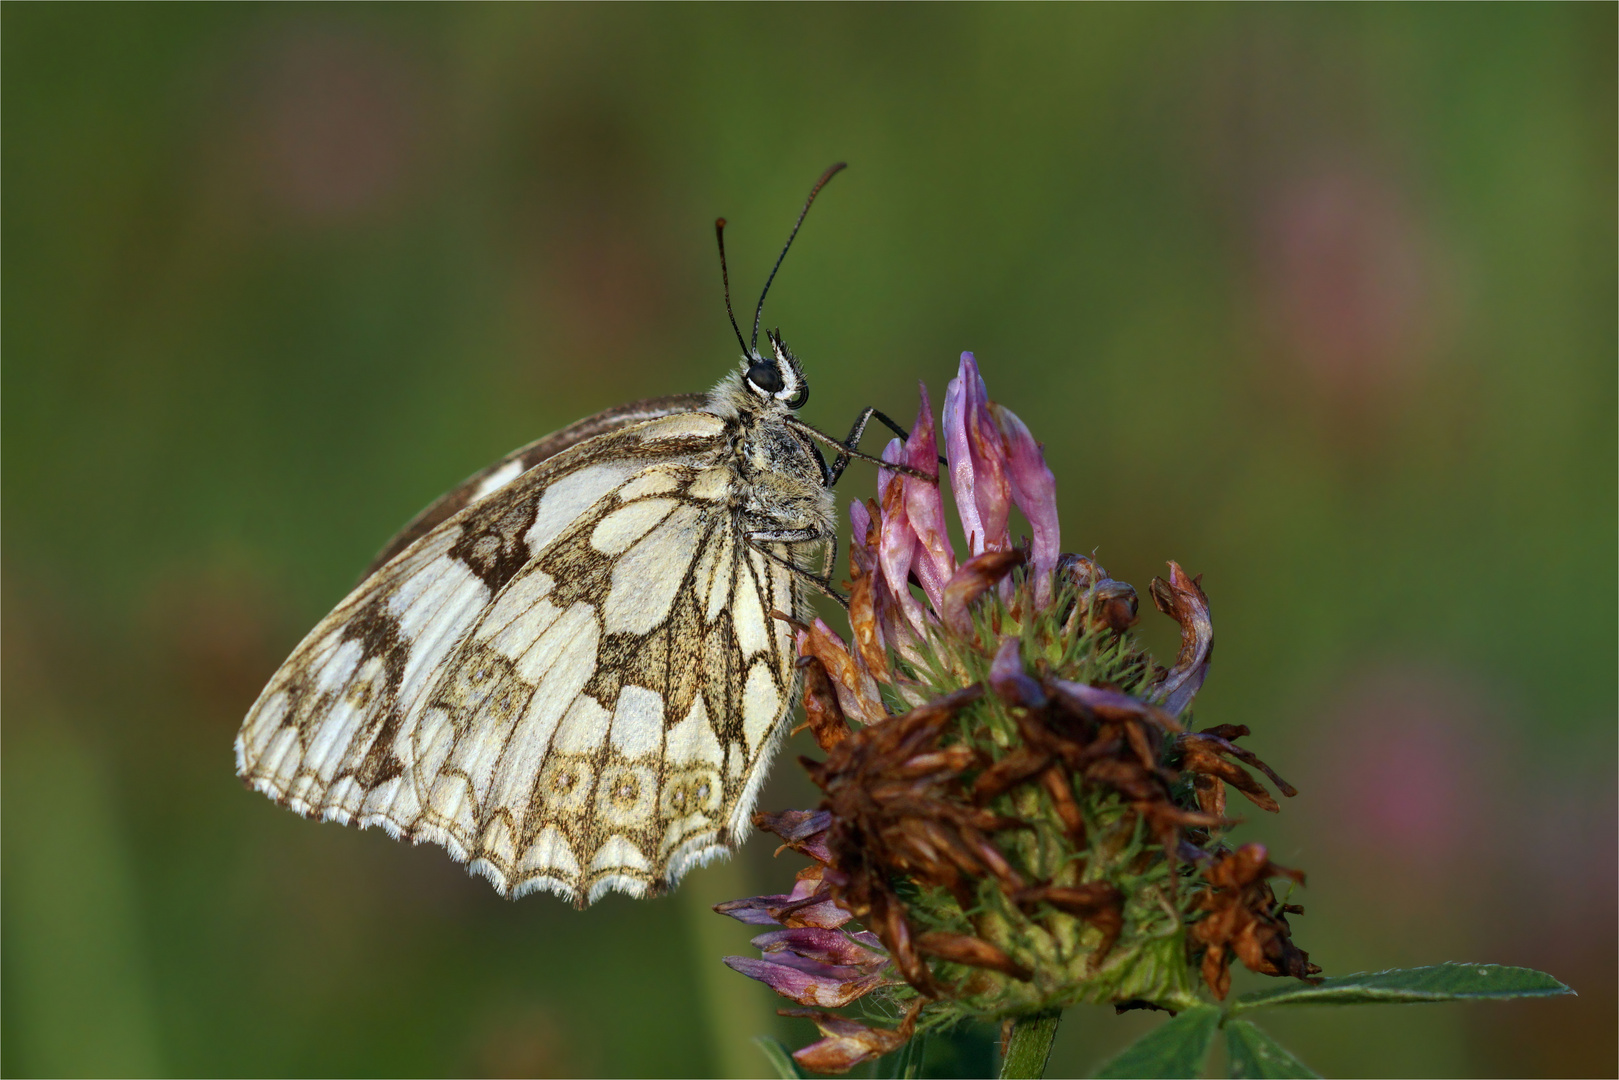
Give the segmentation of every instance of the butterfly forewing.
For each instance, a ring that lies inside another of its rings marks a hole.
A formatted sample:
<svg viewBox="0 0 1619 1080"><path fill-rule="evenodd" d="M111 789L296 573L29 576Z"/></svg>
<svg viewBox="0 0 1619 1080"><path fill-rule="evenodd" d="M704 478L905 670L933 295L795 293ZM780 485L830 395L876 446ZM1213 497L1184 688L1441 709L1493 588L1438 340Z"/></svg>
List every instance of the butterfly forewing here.
<svg viewBox="0 0 1619 1080"><path fill-rule="evenodd" d="M790 630L771 610L805 614L804 588L793 571L749 542L736 508L739 478L724 419L706 411L674 411L670 401L640 404L659 419L610 423L626 409L590 418L598 430L519 470L543 439L484 471L420 516L383 555L381 566L312 631L272 680L249 715L237 740L238 769L249 783L302 814L383 827L397 836L440 844L509 895L546 888L586 903L612 888L639 895L675 881L742 831L791 704L796 675ZM463 506L422 527L435 510L464 495ZM797 566L802 556L773 544L773 553Z"/></svg>
<svg viewBox="0 0 1619 1080"><path fill-rule="evenodd" d="M362 577L369 576L415 541L470 504L488 496L538 464L588 439L648 420L683 412L697 411L706 401L705 394L683 394L625 404L587 417L521 447L476 473L434 501L401 529L378 554Z"/></svg>

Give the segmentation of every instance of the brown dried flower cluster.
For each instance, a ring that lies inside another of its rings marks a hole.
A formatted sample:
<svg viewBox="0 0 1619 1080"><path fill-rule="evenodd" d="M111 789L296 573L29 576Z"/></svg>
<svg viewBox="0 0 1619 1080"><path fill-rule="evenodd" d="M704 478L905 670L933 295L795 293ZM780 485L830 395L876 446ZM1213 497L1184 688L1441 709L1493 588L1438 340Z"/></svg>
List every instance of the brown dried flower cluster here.
<svg viewBox="0 0 1619 1080"><path fill-rule="evenodd" d="M825 757L801 762L826 796L818 810L755 815L755 823L812 860L789 894L732 901L716 910L769 929L754 940L763 958L729 957L726 962L800 1004L825 1037L794 1055L803 1066L834 1073L899 1047L917 1030L964 1017L1011 1017L1084 1001L1182 1008L1195 1001L1198 973L1217 998L1228 992L1232 956L1264 974L1310 977L1318 970L1296 946L1268 877L1303 875L1270 864L1258 845L1228 850L1227 784L1268 812L1279 805L1251 768L1289 797L1295 790L1237 740L1249 734L1240 724L1188 731L1181 721L1208 673L1213 629L1201 584L1174 564L1149 592L1156 606L1181 626L1181 648L1172 668L1157 668L1128 635L1139 610L1135 591L1084 556L1059 554L1054 482L1027 427L988 397L968 355L943 408L950 481L971 553L959 563L948 539L938 486L885 469L879 499L851 506L850 646L822 621L797 626L806 721ZM921 473L938 457L926 394L914 433L883 456ZM828 1012L876 993L907 1008L892 1029ZM1014 504L1032 525L1034 540L1012 545L1006 526Z"/></svg>

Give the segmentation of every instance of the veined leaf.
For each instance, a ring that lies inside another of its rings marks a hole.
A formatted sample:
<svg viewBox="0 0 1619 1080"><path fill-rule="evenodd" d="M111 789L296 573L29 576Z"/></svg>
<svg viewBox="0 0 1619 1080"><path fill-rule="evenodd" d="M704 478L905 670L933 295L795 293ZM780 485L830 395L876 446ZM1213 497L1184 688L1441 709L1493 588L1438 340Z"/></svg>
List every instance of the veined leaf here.
<svg viewBox="0 0 1619 1080"><path fill-rule="evenodd" d="M1154 1029L1105 1064L1097 1074L1101 1078L1192 1078L1200 1074L1221 1019L1221 1011L1209 1005L1197 1005L1183 1011L1167 1022Z"/></svg>
<svg viewBox="0 0 1619 1080"><path fill-rule="evenodd" d="M1266 1080L1290 1080L1294 1078L1316 1078L1320 1075L1300 1061L1269 1035L1248 1021L1231 1018L1225 1026L1229 1056L1229 1075L1234 1078L1262 1078Z"/></svg>
<svg viewBox="0 0 1619 1080"><path fill-rule="evenodd" d="M1398 969L1328 978L1315 986L1299 983L1247 994L1233 1001L1228 1010L1233 1014L1260 1007L1300 1004L1349 1004L1406 1003L1502 999L1557 996L1574 993L1570 988L1548 974L1525 968L1485 964L1448 963L1415 968Z"/></svg>

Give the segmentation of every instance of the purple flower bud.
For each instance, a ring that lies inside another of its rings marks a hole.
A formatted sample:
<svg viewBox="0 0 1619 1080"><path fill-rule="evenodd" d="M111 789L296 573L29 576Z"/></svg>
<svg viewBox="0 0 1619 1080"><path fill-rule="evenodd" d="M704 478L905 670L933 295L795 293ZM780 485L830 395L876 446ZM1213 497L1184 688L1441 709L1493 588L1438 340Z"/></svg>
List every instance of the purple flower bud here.
<svg viewBox="0 0 1619 1080"><path fill-rule="evenodd" d="M1054 475L1044 461L1041 449L1024 423L1012 411L990 402L990 412L1003 436L1007 459L1007 474L1014 503L1029 521L1033 533L1031 569L1035 583L1037 607L1046 605L1051 600L1053 572L1059 556L1060 537Z"/></svg>
<svg viewBox="0 0 1619 1080"><path fill-rule="evenodd" d="M958 511L970 536L969 545L972 556L988 550L1004 550L1010 546L1008 526L1012 495L1006 474L1007 463L1004 443L990 415L987 391L971 352L962 353L958 377L949 383L945 409L947 454Z"/></svg>
<svg viewBox="0 0 1619 1080"><path fill-rule="evenodd" d="M853 917L850 913L833 902L829 896L812 897L775 907L770 910L776 922L789 927L816 927L830 929L841 927Z"/></svg>
<svg viewBox="0 0 1619 1080"><path fill-rule="evenodd" d="M878 972L889 963L889 956L880 949L866 948L852 940L850 936L839 931L812 927L768 931L752 939L751 943L765 953L788 951L799 956L829 964L836 964L861 968L867 974Z"/></svg>
<svg viewBox="0 0 1619 1080"><path fill-rule="evenodd" d="M853 917L850 912L833 902L829 892L825 890L818 874L799 878L785 902L773 905L767 910L779 925L791 928L802 927L816 927L830 929L841 927Z"/></svg>
<svg viewBox="0 0 1619 1080"><path fill-rule="evenodd" d="M790 902L792 897L785 895L765 895L728 901L713 906L717 913L729 916L747 925L781 925L771 912Z"/></svg>
<svg viewBox="0 0 1619 1080"><path fill-rule="evenodd" d="M764 983L777 993L805 1005L835 1008L844 1006L888 981L880 974L861 974L859 969L818 963L784 955L781 962L728 955L723 961L734 970Z"/></svg>
<svg viewBox="0 0 1619 1080"><path fill-rule="evenodd" d="M967 432L968 410L966 399L968 392L967 366L972 360L972 353L963 353L958 376L948 382L942 418L951 485L958 513L967 537L970 556L982 552L983 527L978 514L974 493L974 470Z"/></svg>

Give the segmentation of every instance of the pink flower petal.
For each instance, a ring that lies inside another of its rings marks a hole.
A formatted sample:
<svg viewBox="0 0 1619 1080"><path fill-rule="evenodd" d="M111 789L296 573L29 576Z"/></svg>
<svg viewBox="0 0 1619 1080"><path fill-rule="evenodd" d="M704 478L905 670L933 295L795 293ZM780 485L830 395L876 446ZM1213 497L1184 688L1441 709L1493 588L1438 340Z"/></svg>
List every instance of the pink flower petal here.
<svg viewBox="0 0 1619 1080"><path fill-rule="evenodd" d="M871 517L865 504L857 499L850 503L849 509L851 528L851 547L850 558L865 574L873 573L877 565L875 556L867 544L871 522Z"/></svg>
<svg viewBox="0 0 1619 1080"><path fill-rule="evenodd" d="M970 391L969 382L978 383L975 367L969 372L968 365L973 362L972 353L963 352L957 377L949 381L942 415L947 460L953 496L969 547L969 556L981 554L984 532L978 513L975 492L974 464L969 445L968 428L970 413L967 400Z"/></svg>
<svg viewBox="0 0 1619 1080"><path fill-rule="evenodd" d="M1004 441L990 414L987 391L971 353L963 353L959 377L963 385L963 425L972 462L972 495L981 532L978 544L972 547L975 556L987 550L1005 550L1011 546L1008 525L1012 503Z"/></svg>
<svg viewBox="0 0 1619 1080"><path fill-rule="evenodd" d="M949 539L940 484L904 476L906 513L911 527L917 538L920 550L914 558L913 569L933 605L937 610L944 584L955 572L955 558ZM937 475L940 470L930 401L925 384L919 383L920 406L916 423L905 445L904 463L919 472Z"/></svg>

